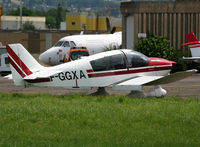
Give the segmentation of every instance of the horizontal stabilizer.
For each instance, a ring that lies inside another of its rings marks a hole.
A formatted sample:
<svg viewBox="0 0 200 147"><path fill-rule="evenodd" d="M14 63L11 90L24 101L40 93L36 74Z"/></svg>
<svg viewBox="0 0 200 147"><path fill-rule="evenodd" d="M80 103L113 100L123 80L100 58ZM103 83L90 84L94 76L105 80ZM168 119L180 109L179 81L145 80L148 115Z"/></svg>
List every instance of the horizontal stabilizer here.
<svg viewBox="0 0 200 147"><path fill-rule="evenodd" d="M148 83L144 84L144 86L148 86L155 85L166 84L178 81L183 79L187 77L192 75L193 74L197 72L197 70L195 69L191 70L189 70L175 73L161 78Z"/></svg>
<svg viewBox="0 0 200 147"><path fill-rule="evenodd" d="M53 70L49 70L47 69L42 71L36 72L30 75L23 78L25 80L32 80L44 78L49 78L49 77L59 73L63 71Z"/></svg>

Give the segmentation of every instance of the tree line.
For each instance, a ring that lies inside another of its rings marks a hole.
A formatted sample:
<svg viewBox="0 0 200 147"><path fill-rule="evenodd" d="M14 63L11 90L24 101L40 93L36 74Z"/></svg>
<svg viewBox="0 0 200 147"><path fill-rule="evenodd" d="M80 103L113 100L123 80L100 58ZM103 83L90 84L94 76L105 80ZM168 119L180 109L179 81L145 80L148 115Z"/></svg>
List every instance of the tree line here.
<svg viewBox="0 0 200 147"><path fill-rule="evenodd" d="M67 8L71 7L78 8L103 8L104 6L109 4L110 7L119 7L120 3L120 2L100 0L56 0L58 1L54 0L22 0L25 6L26 4L26 7L32 7L32 8L36 6L41 7L39 6L46 5L49 7L54 7L56 6L60 3L63 7Z"/></svg>
<svg viewBox="0 0 200 147"><path fill-rule="evenodd" d="M46 11L42 11L26 8L28 7L24 7L22 8L22 12L23 16L42 16L46 17L46 25L49 29L54 28L55 28L59 29L60 27L60 22L61 22L65 20L65 16L67 11L67 9L65 9L60 5L62 4L58 4L57 8L50 8L48 11L44 12ZM20 8L16 8L18 9L13 9L12 11L8 12L7 16L8 15L15 16L20 16Z"/></svg>

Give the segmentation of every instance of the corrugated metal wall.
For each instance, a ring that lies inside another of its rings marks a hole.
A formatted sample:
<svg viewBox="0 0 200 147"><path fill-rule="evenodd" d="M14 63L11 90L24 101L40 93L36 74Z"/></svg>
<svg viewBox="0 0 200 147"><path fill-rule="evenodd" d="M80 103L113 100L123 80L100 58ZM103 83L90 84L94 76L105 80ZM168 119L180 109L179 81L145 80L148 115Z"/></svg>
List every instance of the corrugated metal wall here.
<svg viewBox="0 0 200 147"><path fill-rule="evenodd" d="M124 48L125 46L127 41L124 40L129 39L130 42L131 41L137 43L138 37L138 33L149 33L158 36L163 36L167 37L170 41L171 46L173 46L178 49L182 48L181 44L186 42L185 35L187 33L194 32L198 39L200 40L200 4L199 0L194 2L190 1L188 2L127 2L121 3L121 10L123 17L123 41L122 43ZM130 16L134 16L134 38L127 38L125 37L129 30L126 29L127 23L126 18Z"/></svg>
<svg viewBox="0 0 200 147"><path fill-rule="evenodd" d="M170 39L170 41L171 45L177 48L181 48L181 44L185 42L185 33L194 32L199 39L200 35L200 13L142 13L138 14L134 14L135 26L135 32L136 34L141 33L149 33L153 34L157 36L164 36Z"/></svg>

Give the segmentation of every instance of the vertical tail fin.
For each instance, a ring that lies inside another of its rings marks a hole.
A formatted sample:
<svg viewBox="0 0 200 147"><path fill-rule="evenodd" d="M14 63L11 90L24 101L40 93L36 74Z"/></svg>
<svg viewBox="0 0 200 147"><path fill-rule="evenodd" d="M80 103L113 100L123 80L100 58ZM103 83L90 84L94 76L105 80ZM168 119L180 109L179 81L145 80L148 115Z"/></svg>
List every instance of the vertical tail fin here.
<svg viewBox="0 0 200 147"><path fill-rule="evenodd" d="M190 33L185 35L188 42L182 45L183 46L188 46L190 49L192 57L200 57L200 40L199 42L194 33Z"/></svg>
<svg viewBox="0 0 200 147"><path fill-rule="evenodd" d="M30 75L35 72L43 68L32 56L21 44L8 44L10 45L6 45L6 47L9 59L10 65L11 70L14 82L17 85L24 85L24 83L23 78Z"/></svg>
<svg viewBox="0 0 200 147"><path fill-rule="evenodd" d="M193 32L191 33L185 35L185 36L188 42L188 43L195 42L197 41L198 43L198 40Z"/></svg>

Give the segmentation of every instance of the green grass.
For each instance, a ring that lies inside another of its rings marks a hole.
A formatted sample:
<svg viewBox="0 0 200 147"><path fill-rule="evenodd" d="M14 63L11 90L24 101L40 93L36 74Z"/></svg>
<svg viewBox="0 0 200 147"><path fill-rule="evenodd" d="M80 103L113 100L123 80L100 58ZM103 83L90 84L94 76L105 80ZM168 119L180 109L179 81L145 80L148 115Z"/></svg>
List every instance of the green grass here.
<svg viewBox="0 0 200 147"><path fill-rule="evenodd" d="M34 95L26 94L0 94L0 146L15 146L19 147L24 146L39 146L43 147L48 146L132 146L150 146L154 147L167 146L200 146L200 99L191 98L185 99L174 97L158 99L154 98L144 99L123 97L123 96L112 97L75 95L57 96L38 94Z"/></svg>

